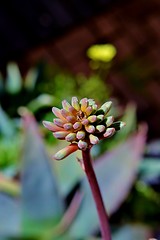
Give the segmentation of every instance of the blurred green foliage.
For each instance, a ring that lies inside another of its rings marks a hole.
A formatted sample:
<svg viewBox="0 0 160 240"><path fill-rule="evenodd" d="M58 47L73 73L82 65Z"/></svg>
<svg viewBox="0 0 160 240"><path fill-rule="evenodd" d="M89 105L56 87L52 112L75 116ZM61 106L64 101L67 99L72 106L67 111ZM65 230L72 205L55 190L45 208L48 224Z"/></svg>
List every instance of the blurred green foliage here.
<svg viewBox="0 0 160 240"><path fill-rule="evenodd" d="M111 91L109 87L105 83L98 75L94 74L88 77L84 75L80 74L76 76L74 76L66 72L62 72L61 70L57 69L53 70L53 66L47 64L47 65L44 64L41 70L41 76L39 76L39 80L40 82L38 88L41 91L43 91L54 96L54 104L60 106L62 100L65 98L69 101L71 97L76 95L76 96L80 98L84 97L93 98L101 103L108 99ZM66 86L64 87L61 86Z"/></svg>
<svg viewBox="0 0 160 240"><path fill-rule="evenodd" d="M22 153L19 157L20 167L16 173L9 176L9 179L4 176L0 178L0 202L5 202L5 205L0 205L0 235L2 234L6 237L13 235L21 239L26 238L30 239L34 238L38 240L65 239L83 239L88 237L98 226L98 221L93 200L84 175L76 160L76 155L74 154L65 159L64 162L51 162L45 149L36 121L30 113L24 109L20 109L23 116L23 142ZM102 190L108 197L104 199L105 204L111 214L116 211L127 196L133 183L133 180L140 161L145 142L145 134L143 131L130 138L124 143L110 153L104 153L103 156L96 160L95 168L100 185ZM22 177L15 181L14 177L18 173ZM70 201L66 206L65 199L70 196ZM57 146L52 147L52 152L57 150ZM76 184L79 184L79 187L75 189ZM90 222L88 227L85 221ZM116 188L120 184L121 188ZM112 196L116 196L113 201ZM128 158L129 154L133 157ZM137 143L139 146L137 149Z"/></svg>

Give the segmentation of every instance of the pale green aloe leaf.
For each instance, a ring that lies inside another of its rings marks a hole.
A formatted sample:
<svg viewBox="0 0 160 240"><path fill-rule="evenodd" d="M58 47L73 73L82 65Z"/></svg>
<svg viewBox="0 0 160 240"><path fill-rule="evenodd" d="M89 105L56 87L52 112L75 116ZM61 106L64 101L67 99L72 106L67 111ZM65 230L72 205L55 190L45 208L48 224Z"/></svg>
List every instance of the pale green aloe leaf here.
<svg viewBox="0 0 160 240"><path fill-rule="evenodd" d="M4 238L11 236L18 236L20 233L20 204L19 199L15 198L13 198L7 194L0 192L0 240L2 235Z"/></svg>
<svg viewBox="0 0 160 240"><path fill-rule="evenodd" d="M160 159L158 158L159 159L153 158L144 158L144 160L142 161L140 166L141 180L146 181L154 179L156 177L160 176Z"/></svg>
<svg viewBox="0 0 160 240"><path fill-rule="evenodd" d="M160 139L153 141L148 144L147 143L145 154L146 152L146 157L143 158L145 159L141 162L140 171L141 180L146 181L154 180L156 178L160 175Z"/></svg>
<svg viewBox="0 0 160 240"><path fill-rule="evenodd" d="M145 142L146 136L146 129L144 126L138 133L130 138L124 143L120 145L111 152L106 153L97 160L95 166L95 170L100 187L103 197L106 208L109 214L110 215L116 211L128 195L131 188L135 180L144 149ZM91 193L88 183L84 177L82 184L82 190L84 193L84 197L83 202L76 218L73 224L70 228L70 232L71 236L76 236L82 238L86 237L92 232L99 227L99 224L94 202Z"/></svg>
<svg viewBox="0 0 160 240"><path fill-rule="evenodd" d="M38 69L34 68L31 68L27 73L27 74L24 80L24 87L29 90L33 90L36 84L37 79L38 75Z"/></svg>
<svg viewBox="0 0 160 240"><path fill-rule="evenodd" d="M153 157L156 156L160 158L160 139L156 139L158 140L155 140L149 143L146 148L146 153L151 156Z"/></svg>
<svg viewBox="0 0 160 240"><path fill-rule="evenodd" d="M113 234L113 240L145 240L150 238L152 233L151 234L151 230L146 226L142 225L126 225L122 227L117 231L115 231L117 232Z"/></svg>
<svg viewBox="0 0 160 240"><path fill-rule="evenodd" d="M4 111L0 105L0 132L4 138L5 137L10 138L14 136L15 132L15 127L13 122Z"/></svg>
<svg viewBox="0 0 160 240"><path fill-rule="evenodd" d="M7 66L7 74L6 85L6 89L9 93L14 94L18 93L21 90L22 86L22 80L21 76L20 71L17 64L13 62L10 62Z"/></svg>
<svg viewBox="0 0 160 240"><path fill-rule="evenodd" d="M53 106L54 101L54 97L48 94L42 94L40 95L29 103L27 106L29 110L30 109L33 112L35 112L39 110L40 108L45 107L49 107Z"/></svg>
<svg viewBox="0 0 160 240"><path fill-rule="evenodd" d="M41 137L38 130L38 127L35 120L32 115L26 112L23 117L24 121L25 135L23 155L22 164L23 165L22 170L22 207L23 217L24 223L28 222L30 224L29 228L32 228L32 231L38 231L42 230L45 226L44 222L53 221L60 218L63 212L63 200L60 195L55 177L53 166L51 161L47 154ZM37 223L41 223L41 228L39 227L34 228L34 224L32 227L32 221ZM25 231L27 231L26 223L25 225Z"/></svg>

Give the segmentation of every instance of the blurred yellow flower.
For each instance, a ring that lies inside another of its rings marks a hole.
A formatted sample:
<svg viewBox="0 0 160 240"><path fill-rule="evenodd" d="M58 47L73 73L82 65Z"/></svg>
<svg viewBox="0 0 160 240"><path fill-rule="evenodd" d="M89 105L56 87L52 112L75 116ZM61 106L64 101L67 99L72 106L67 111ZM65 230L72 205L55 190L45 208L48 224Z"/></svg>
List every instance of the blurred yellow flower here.
<svg viewBox="0 0 160 240"><path fill-rule="evenodd" d="M87 56L91 59L95 61L109 62L113 59L116 54L116 48L111 44L96 44L98 45L94 45L90 47L87 51Z"/></svg>

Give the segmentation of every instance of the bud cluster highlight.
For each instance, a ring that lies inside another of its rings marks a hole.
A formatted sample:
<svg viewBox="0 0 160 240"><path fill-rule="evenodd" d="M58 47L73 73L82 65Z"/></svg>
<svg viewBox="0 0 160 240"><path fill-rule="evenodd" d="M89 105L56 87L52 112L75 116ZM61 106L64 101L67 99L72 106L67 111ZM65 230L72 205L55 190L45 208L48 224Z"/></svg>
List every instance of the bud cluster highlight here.
<svg viewBox="0 0 160 240"><path fill-rule="evenodd" d="M114 133L122 128L126 124L123 122L114 122L114 116L108 116L109 111L112 104L111 100L106 102L99 108L93 99L84 98L79 101L77 97L72 97L71 104L64 100L62 102L62 110L55 107L52 108L52 111L56 117L52 122L47 121L43 121L43 125L49 130L53 132L54 137L58 139L65 140L71 143L68 147L59 151L54 157L55 159L60 160L67 156L73 152L79 149L84 151L88 148L91 148L93 145L98 144L101 139L107 138L111 137Z"/></svg>

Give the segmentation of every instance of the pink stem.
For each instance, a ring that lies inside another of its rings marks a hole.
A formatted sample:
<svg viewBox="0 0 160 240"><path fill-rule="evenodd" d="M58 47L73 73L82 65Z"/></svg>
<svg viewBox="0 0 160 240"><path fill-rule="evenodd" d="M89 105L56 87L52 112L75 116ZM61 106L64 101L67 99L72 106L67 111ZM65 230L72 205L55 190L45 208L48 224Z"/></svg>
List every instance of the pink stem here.
<svg viewBox="0 0 160 240"><path fill-rule="evenodd" d="M111 236L109 224L107 212L106 212L102 197L99 187L96 177L91 161L90 153L90 149L86 149L88 150L82 151L82 152L84 168L87 178L89 182L92 193L96 206L99 218L101 231L103 240L111 240Z"/></svg>

